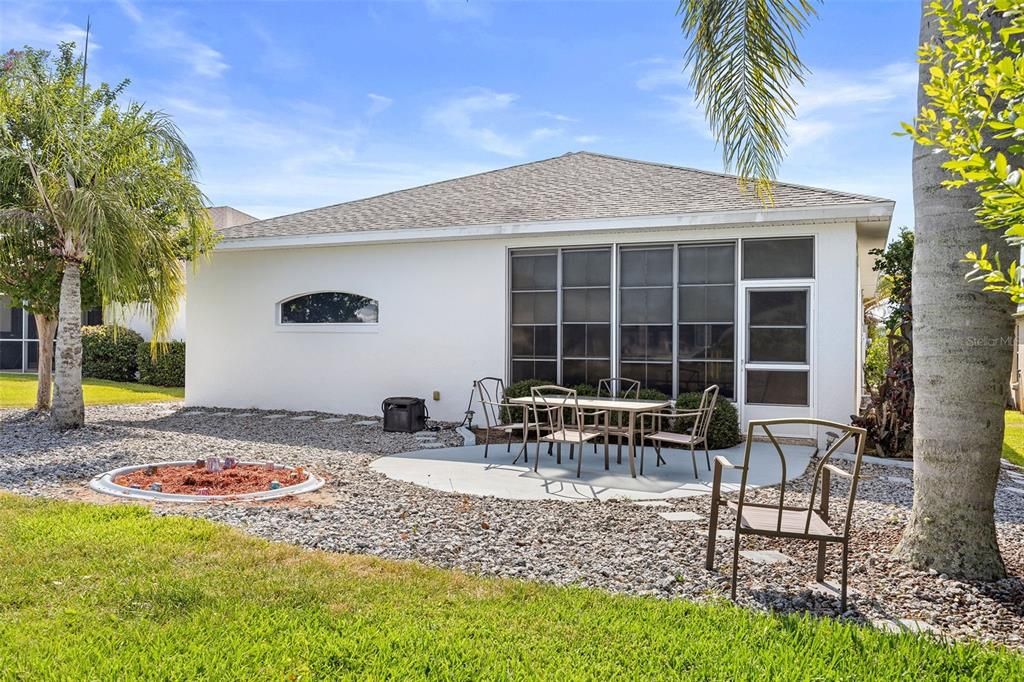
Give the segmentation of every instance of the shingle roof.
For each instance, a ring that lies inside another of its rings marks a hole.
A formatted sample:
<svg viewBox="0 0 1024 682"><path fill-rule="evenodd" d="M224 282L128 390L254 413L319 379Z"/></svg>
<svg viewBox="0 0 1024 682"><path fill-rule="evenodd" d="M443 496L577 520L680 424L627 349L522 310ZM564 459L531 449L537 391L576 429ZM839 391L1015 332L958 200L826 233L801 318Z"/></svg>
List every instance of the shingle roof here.
<svg viewBox="0 0 1024 682"><path fill-rule="evenodd" d="M741 190L735 176L585 152L576 152L553 158L440 182L228 228L221 232L224 239L311 235L394 229L429 228L529 222L630 217L764 208L754 192ZM774 188L774 206L785 208L865 204L888 200L779 182Z"/></svg>

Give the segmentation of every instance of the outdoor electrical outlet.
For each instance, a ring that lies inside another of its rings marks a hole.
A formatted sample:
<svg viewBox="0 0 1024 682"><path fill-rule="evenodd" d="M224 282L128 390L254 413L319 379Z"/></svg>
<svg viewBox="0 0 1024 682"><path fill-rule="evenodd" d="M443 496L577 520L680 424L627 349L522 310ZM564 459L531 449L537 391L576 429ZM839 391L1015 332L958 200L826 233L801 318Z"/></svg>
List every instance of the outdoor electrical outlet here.
<svg viewBox="0 0 1024 682"><path fill-rule="evenodd" d="M433 393L432 397L434 401L439 401L440 399L440 392L435 390Z"/></svg>

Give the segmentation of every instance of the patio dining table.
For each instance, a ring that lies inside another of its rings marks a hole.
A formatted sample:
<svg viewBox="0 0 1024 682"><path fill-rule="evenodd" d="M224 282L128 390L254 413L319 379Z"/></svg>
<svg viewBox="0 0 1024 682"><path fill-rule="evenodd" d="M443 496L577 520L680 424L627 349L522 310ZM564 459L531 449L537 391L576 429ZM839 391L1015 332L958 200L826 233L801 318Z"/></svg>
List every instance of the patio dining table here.
<svg viewBox="0 0 1024 682"><path fill-rule="evenodd" d="M628 458L631 476L636 479L635 453L636 449L635 433L637 429L636 420L637 415L646 412L656 411L669 407L672 403L668 400L644 400L604 397L581 397L577 397L579 407L586 410L604 410L610 412L622 412L628 414L628 427L629 439ZM533 398L529 396L515 398L510 398L506 402L528 406L533 406ZM524 449L528 438L529 409L523 409L524 438ZM561 401L567 405L571 403L570 399L551 396L546 396L547 404L554 405Z"/></svg>

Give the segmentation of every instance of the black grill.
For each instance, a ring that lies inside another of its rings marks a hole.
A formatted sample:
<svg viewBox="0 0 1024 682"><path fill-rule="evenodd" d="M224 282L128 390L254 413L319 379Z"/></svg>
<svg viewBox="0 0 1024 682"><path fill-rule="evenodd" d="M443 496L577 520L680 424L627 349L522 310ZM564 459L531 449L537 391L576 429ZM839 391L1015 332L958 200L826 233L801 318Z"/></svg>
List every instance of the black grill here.
<svg viewBox="0 0 1024 682"><path fill-rule="evenodd" d="M429 416L424 399L412 397L392 397L384 400L382 404L383 416L383 431L388 432L401 432L412 433L426 429L426 421Z"/></svg>

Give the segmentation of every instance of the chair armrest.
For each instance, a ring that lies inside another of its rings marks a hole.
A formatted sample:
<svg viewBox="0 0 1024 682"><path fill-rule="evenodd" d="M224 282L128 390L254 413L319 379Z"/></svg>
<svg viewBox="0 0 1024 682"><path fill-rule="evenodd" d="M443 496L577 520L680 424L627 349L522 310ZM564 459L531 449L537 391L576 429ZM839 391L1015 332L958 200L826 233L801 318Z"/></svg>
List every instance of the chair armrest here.
<svg viewBox="0 0 1024 682"><path fill-rule="evenodd" d="M854 475L834 465L830 464L825 464L824 467L833 473L837 475L842 477L852 479Z"/></svg>
<svg viewBox="0 0 1024 682"><path fill-rule="evenodd" d="M741 465L734 464L724 457L719 455L714 458L715 466L723 468L744 470L742 469L746 468Z"/></svg>
<svg viewBox="0 0 1024 682"><path fill-rule="evenodd" d="M581 409L580 412L583 416L599 416L607 414L607 410L596 410L590 411Z"/></svg>

